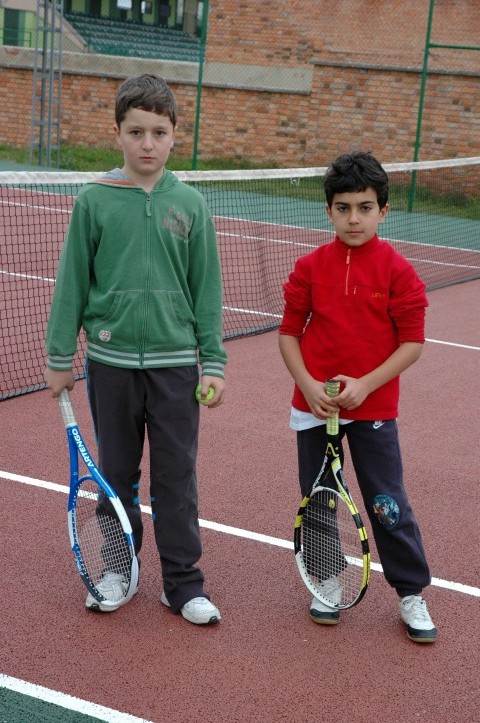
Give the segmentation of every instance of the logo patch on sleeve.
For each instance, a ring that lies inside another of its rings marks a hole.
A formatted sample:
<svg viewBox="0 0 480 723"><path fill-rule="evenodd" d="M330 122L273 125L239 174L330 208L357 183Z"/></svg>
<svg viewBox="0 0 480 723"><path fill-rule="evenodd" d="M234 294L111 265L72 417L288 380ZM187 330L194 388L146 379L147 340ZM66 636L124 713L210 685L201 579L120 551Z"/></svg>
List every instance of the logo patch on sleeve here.
<svg viewBox="0 0 480 723"><path fill-rule="evenodd" d="M392 529L397 525L400 519L400 510L398 504L391 496L382 494L375 497L373 501L373 510L380 524L387 528Z"/></svg>

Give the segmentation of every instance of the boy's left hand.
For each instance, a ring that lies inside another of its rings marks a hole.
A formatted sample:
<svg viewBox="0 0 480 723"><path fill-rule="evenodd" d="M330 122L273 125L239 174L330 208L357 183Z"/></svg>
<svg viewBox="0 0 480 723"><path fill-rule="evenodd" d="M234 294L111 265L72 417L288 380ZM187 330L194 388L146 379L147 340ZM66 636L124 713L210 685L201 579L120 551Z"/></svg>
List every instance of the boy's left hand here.
<svg viewBox="0 0 480 723"><path fill-rule="evenodd" d="M225 381L223 378L206 375L202 376L200 381L202 388L202 395L205 399L210 387L214 389L214 397L209 401L202 402L202 406L213 408L220 406L223 403L225 394Z"/></svg>
<svg viewBox="0 0 480 723"><path fill-rule="evenodd" d="M362 379L353 378L343 375L337 375L332 379L342 382L344 386L340 394L333 399L342 408L348 410L353 410L360 406L369 394L369 391Z"/></svg>

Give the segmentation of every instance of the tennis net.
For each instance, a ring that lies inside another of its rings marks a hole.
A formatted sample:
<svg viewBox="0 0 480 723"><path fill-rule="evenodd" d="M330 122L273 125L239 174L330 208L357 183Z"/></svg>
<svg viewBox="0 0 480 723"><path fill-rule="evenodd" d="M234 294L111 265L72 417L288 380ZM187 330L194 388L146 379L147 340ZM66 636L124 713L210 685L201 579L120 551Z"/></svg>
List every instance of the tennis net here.
<svg viewBox="0 0 480 723"><path fill-rule="evenodd" d="M196 187L205 197L216 223L224 282L224 339L266 332L278 328L283 308L283 285L296 260L332 238L332 231L326 215L323 188L324 168L245 171L176 172L180 179ZM83 184L102 175L98 173L44 172L0 172L0 314L2 329L2 346L0 352L0 399L44 388L43 375L45 357L44 338L58 259L75 196ZM480 157L411 164L384 165L390 177L390 210L380 234L413 263L429 290L480 277ZM84 342L80 340L74 371L79 378L83 375Z"/></svg>

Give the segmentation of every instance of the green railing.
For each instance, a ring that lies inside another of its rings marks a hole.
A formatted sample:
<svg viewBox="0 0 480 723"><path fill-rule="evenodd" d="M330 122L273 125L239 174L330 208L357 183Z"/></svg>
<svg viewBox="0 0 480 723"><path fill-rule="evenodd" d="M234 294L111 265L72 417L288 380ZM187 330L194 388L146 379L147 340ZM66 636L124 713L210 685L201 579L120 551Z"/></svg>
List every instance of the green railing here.
<svg viewBox="0 0 480 723"><path fill-rule="evenodd" d="M435 4L435 0L430 0L425 40L419 101L416 132L414 150L413 162L418 162L421 142L421 137L424 107L428 74L428 63L431 48L441 48L458 50L479 51L480 46L475 46L459 44L445 44L432 42L431 38ZM412 172L408 203L408 211L413 212L416 189L416 172Z"/></svg>

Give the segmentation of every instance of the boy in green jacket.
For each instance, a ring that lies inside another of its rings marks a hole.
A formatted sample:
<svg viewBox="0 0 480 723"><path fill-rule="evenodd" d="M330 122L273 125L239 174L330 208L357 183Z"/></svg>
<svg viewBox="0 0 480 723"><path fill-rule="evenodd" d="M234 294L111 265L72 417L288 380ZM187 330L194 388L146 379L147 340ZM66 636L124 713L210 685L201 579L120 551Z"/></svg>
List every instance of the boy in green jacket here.
<svg viewBox="0 0 480 723"><path fill-rule="evenodd" d="M201 368L202 395L208 407L218 407L224 400L226 354L222 342L222 293L221 274L215 230L203 197L164 168L175 140L177 109L175 97L163 78L144 74L127 79L117 91L114 128L117 144L124 154L124 166L83 187L77 197L59 264L46 337L48 359L45 378L53 397L74 386L72 367L79 331L83 326L87 342L87 389L97 439L100 468L120 497L132 524L137 555L141 549L143 531L138 492L146 427L150 448L150 491L155 537L160 557L164 587L160 601L196 625L220 621L220 613L203 589L204 574L197 564L202 552L199 528L196 465L200 408L194 396ZM88 608L106 611L89 593L86 602ZM210 386L215 391L212 400L205 400Z"/></svg>

